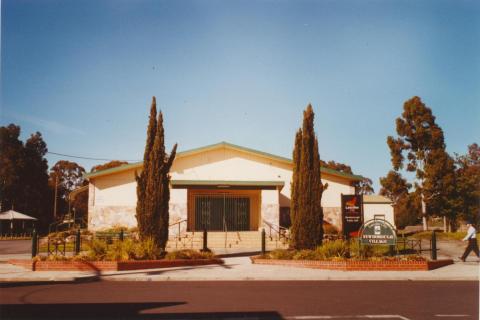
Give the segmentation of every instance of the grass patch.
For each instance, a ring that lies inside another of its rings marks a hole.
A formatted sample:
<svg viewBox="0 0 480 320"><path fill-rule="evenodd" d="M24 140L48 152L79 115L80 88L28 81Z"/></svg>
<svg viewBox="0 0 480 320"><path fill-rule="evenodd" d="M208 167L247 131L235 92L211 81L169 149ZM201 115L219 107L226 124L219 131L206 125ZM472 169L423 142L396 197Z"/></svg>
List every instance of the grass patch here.
<svg viewBox="0 0 480 320"><path fill-rule="evenodd" d="M461 240L465 237L467 233L465 232L436 232L436 239L439 240ZM430 240L432 236L432 231L423 231L425 232L420 232L412 235L407 238L408 239L425 240ZM480 237L480 233L477 233L477 239L479 239Z"/></svg>

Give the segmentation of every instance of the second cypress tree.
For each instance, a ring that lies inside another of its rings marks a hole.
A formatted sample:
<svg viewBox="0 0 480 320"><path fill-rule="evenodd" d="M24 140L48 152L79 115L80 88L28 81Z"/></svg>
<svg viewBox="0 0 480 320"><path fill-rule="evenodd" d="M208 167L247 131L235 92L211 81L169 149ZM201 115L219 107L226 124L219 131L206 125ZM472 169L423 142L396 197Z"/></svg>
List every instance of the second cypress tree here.
<svg viewBox="0 0 480 320"><path fill-rule="evenodd" d="M318 148L318 141L314 131L314 113L310 103L304 113L303 124L296 134L293 156L293 161L294 165L293 169L291 195L292 246L296 249L312 249L322 244L323 236L323 212L321 204L321 200L323 191L323 185L321 181L320 158Z"/></svg>
<svg viewBox="0 0 480 320"><path fill-rule="evenodd" d="M176 154L177 145L175 144L169 157L165 152L164 141L163 116L160 111L157 120L156 100L153 96L150 114L149 125L147 131L147 139L145 148L143 169L141 173L136 175L137 187L137 219L139 231L141 239L152 238L159 247L164 251L168 238L169 206L169 197L170 199L169 184L170 179L169 172Z"/></svg>

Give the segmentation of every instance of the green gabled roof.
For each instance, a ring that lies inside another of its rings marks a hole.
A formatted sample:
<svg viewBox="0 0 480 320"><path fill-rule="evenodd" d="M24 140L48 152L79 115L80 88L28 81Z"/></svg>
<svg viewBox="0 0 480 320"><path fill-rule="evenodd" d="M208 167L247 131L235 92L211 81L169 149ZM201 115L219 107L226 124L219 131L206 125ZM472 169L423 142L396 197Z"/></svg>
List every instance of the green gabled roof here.
<svg viewBox="0 0 480 320"><path fill-rule="evenodd" d="M232 149L237 150L278 161L289 165L293 164L291 159L261 151L225 142L218 143L184 151L177 153L177 158L191 155L207 151L226 147ZM128 164L113 168L85 174L84 178L88 179L111 174L128 170L142 167L143 162L138 162L134 163ZM350 174L338 171L328 168L322 167L321 172L355 181L359 181L363 179L363 176Z"/></svg>
<svg viewBox="0 0 480 320"><path fill-rule="evenodd" d="M106 175L118 172L130 170L129 169L139 168L143 166L143 162L135 162L137 163L132 163L123 165L116 167L98 171L94 172L86 173L83 178L89 179L95 177Z"/></svg>

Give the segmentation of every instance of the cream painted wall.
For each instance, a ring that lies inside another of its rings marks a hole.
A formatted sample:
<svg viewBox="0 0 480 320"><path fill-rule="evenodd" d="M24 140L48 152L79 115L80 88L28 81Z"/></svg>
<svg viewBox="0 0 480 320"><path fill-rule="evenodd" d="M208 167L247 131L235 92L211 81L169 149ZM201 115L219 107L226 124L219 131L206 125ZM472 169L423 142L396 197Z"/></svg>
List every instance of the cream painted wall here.
<svg viewBox="0 0 480 320"><path fill-rule="evenodd" d="M324 185L328 182L328 187L324 191L322 197L322 207L341 207L341 194L354 194L356 189L352 186L350 186L348 180L344 179L340 179L334 176L330 175L322 174L322 181Z"/></svg>
<svg viewBox="0 0 480 320"><path fill-rule="evenodd" d="M289 206L290 198L290 189L292 174L292 165L280 161L227 148L221 148L175 159L171 171L171 177L175 180L223 180L246 181L284 181L284 186L280 192L262 192L262 211L268 208L263 206L268 204L269 217L273 218L274 212L278 216L278 210L270 205L274 204L278 207L283 206ZM134 175L135 169L90 179L90 188L91 202L89 206L89 213L91 217L98 220L99 217L95 217L96 213L106 211L98 209L110 207L135 208L136 204L136 183ZM321 180L329 186L323 193L322 206L333 208L341 206L341 194L354 194L354 187L350 186L348 180L331 175L323 174ZM173 220L186 219L187 215L187 191L180 189L172 189L170 202L171 216ZM278 225L278 217L275 222L271 221Z"/></svg>
<svg viewBox="0 0 480 320"><path fill-rule="evenodd" d="M394 217L394 213L393 206L390 204L376 203L364 203L363 207L364 213L364 221L367 221L373 219L375 215L385 215L385 220L392 224L394 226L395 226Z"/></svg>
<svg viewBox="0 0 480 320"><path fill-rule="evenodd" d="M95 195L94 206L136 206L137 197L136 194L136 183L134 174L135 170L130 170L110 175L96 179L94 179L93 183L95 187Z"/></svg>
<svg viewBox="0 0 480 320"><path fill-rule="evenodd" d="M292 165L259 156L249 154L239 151L225 148L210 151L190 157L176 159L172 167L172 179L187 180L234 180L247 181L251 180L262 181L283 181L285 184L281 191L280 202L280 206L289 206L290 192L292 173ZM343 179L327 174L322 174L322 183L328 183L328 187L325 191L322 198L322 205L326 207L341 207L341 202L340 194L352 194L355 192L354 187L350 186L348 179Z"/></svg>
<svg viewBox="0 0 480 320"><path fill-rule="evenodd" d="M284 181L285 177L291 175L290 169L287 165L261 157L252 155L229 149L216 149L188 157L176 159L171 169L172 179L193 180L235 180L246 181L250 180L263 181Z"/></svg>

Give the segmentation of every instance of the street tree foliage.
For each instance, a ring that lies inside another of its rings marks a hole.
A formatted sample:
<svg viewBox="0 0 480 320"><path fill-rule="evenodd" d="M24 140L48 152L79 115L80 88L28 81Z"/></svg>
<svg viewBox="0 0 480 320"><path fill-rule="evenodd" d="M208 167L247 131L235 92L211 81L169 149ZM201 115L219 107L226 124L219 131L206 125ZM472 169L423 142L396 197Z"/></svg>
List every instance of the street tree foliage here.
<svg viewBox="0 0 480 320"><path fill-rule="evenodd" d="M426 205L428 215L445 216L454 222L456 212L457 200L455 186L455 169L453 160L446 151L443 131L437 124L431 110L422 102L420 98L415 96L404 103L402 116L396 119L396 127L397 137L388 136L387 141L390 150L393 169L398 172L402 169L410 172L414 172L417 179L416 189L423 194Z"/></svg>
<svg viewBox="0 0 480 320"><path fill-rule="evenodd" d="M387 197L392 200L394 209L395 222L398 228L403 228L408 225L414 225L418 223L421 212L421 195L417 192L409 193L412 186L406 179L402 177L401 173L391 170L386 177L380 178L381 189L380 190L380 194Z"/></svg>
<svg viewBox="0 0 480 320"><path fill-rule="evenodd" d="M354 185L356 194L366 194L366 195L374 193L373 183L371 179L365 177L361 181L357 181ZM331 160L327 162L322 160L320 160L322 167L332 169L341 172L349 174L354 174L350 166L349 165L337 162Z"/></svg>
<svg viewBox="0 0 480 320"><path fill-rule="evenodd" d="M402 177L401 173L396 171L390 170L386 177L380 178L381 189L380 190L380 194L387 197L391 199L394 205L402 198L408 195L410 188L411 190L412 184L408 183L406 179Z"/></svg>
<svg viewBox="0 0 480 320"><path fill-rule="evenodd" d="M421 212L422 208L421 201L421 194L419 190L417 190L407 194L400 198L398 200L394 206L394 213L395 223L397 227L401 229L407 226L412 225L416 225L421 222Z"/></svg>
<svg viewBox="0 0 480 320"><path fill-rule="evenodd" d="M363 179L354 183L355 191L356 194L365 195L373 194L374 193L373 182L371 179L364 177Z"/></svg>
<svg viewBox="0 0 480 320"><path fill-rule="evenodd" d="M321 181L321 167L318 146L318 141L314 131L314 113L310 103L303 114L303 124L296 134L293 155L293 169L291 195L292 203L291 209L292 233L292 240L291 245L296 249L312 249L322 244L323 236L323 212L321 204L321 200L324 187Z"/></svg>
<svg viewBox="0 0 480 320"><path fill-rule="evenodd" d="M88 218L88 198L89 194L88 189L87 187L86 189L79 193L72 199L70 200L71 202L71 206L72 210L75 210L75 218L78 219L82 219L85 225L87 225L88 221L87 216ZM88 181L85 181L84 184L85 186L88 185Z"/></svg>
<svg viewBox="0 0 480 320"><path fill-rule="evenodd" d="M50 198L51 194L48 185L48 164L45 156L48 150L41 133L37 132L33 134L23 143L20 138L21 127L14 124L0 127L0 199L1 211L12 209L40 219L36 226L42 231L46 229L52 217L50 204L44 200Z"/></svg>
<svg viewBox="0 0 480 320"><path fill-rule="evenodd" d="M480 224L480 149L478 143L469 144L467 154L463 155L457 155L455 160L457 168L457 191L458 189L460 203L459 208L459 216L465 220L472 220L476 225Z"/></svg>
<svg viewBox="0 0 480 320"><path fill-rule="evenodd" d="M349 174L353 174L353 172L351 166L331 160L329 161L320 160L321 165L322 167L332 169L341 172Z"/></svg>
<svg viewBox="0 0 480 320"><path fill-rule="evenodd" d="M164 252L168 238L169 214L169 204L170 194L169 185L170 179L169 172L172 164L175 158L177 145L175 144L169 156L165 153L164 139L163 116L160 111L157 119L156 99L153 96L150 112L149 122L144 156L143 169L140 174L136 173L137 189L137 200L136 215L140 237L143 239L152 238L159 247Z"/></svg>
<svg viewBox="0 0 480 320"><path fill-rule="evenodd" d="M118 167L129 163L125 161L116 160L112 160L112 161L103 164L97 165L92 167L90 172L95 172L113 168Z"/></svg>
<svg viewBox="0 0 480 320"><path fill-rule="evenodd" d="M84 178L85 170L84 168L75 162L64 160L60 160L50 169L49 182L50 187L55 193L55 188L57 188L57 218L71 212L74 207L72 203L69 202L69 194L76 189L87 184ZM86 203L77 203L77 207L79 207L80 211L84 210ZM52 202L55 201L54 196L52 198Z"/></svg>

